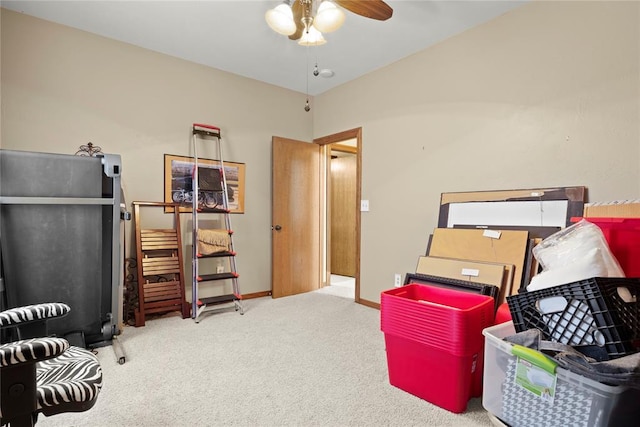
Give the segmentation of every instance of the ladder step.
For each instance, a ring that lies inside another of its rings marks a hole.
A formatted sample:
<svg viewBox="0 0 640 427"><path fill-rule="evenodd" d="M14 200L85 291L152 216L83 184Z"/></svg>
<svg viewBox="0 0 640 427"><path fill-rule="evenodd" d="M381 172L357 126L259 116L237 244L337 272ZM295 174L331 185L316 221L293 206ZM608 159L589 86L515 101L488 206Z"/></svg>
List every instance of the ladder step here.
<svg viewBox="0 0 640 427"><path fill-rule="evenodd" d="M230 210L221 208L213 208L199 207L197 210L202 213L230 213Z"/></svg>
<svg viewBox="0 0 640 427"><path fill-rule="evenodd" d="M225 273L208 274L204 274L199 276L197 282L209 281L222 280L233 279L238 277L237 272L236 274L229 272L223 272Z"/></svg>
<svg viewBox="0 0 640 427"><path fill-rule="evenodd" d="M232 302L238 299L234 294L229 294L213 297L202 298L198 300L198 305L211 305L222 304Z"/></svg>
<svg viewBox="0 0 640 427"><path fill-rule="evenodd" d="M149 314L158 313L162 313L170 311L180 311L182 308L182 303L178 302L177 304L171 305L164 303L156 307L146 307L145 309L145 313Z"/></svg>
<svg viewBox="0 0 640 427"><path fill-rule="evenodd" d="M159 312L163 310L168 311L175 310L177 306L179 309L182 304L179 294L177 298L160 300L162 299L145 299L145 312Z"/></svg>
<svg viewBox="0 0 640 427"><path fill-rule="evenodd" d="M213 136L219 138L220 136L220 128L210 125L194 123L193 126L193 133L195 134Z"/></svg>
<svg viewBox="0 0 640 427"><path fill-rule="evenodd" d="M206 255L200 254L198 252L197 257L200 258L205 258L224 257L231 257L236 256L236 252L225 251L223 252L219 252Z"/></svg>
<svg viewBox="0 0 640 427"><path fill-rule="evenodd" d="M144 277L151 276L156 276L174 274L180 274L180 266L149 266L143 265L143 271Z"/></svg>

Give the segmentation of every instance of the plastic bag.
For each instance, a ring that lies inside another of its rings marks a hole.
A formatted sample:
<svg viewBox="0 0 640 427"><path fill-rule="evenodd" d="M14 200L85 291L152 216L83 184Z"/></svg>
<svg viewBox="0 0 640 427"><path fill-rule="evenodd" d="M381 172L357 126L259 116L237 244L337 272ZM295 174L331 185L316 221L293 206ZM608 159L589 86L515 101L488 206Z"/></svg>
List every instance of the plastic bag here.
<svg viewBox="0 0 640 427"><path fill-rule="evenodd" d="M541 272L532 277L530 282L526 288L529 292L562 284L575 282L585 280L594 277L608 277L609 272L601 253L601 249L594 247L585 252L583 257L565 265Z"/></svg>
<svg viewBox="0 0 640 427"><path fill-rule="evenodd" d="M533 254L545 271L563 267L589 257L593 252L594 248L597 248L606 268L607 275L603 277L626 277L615 256L612 253L600 227L583 219L577 223L557 232L545 239L533 249Z"/></svg>

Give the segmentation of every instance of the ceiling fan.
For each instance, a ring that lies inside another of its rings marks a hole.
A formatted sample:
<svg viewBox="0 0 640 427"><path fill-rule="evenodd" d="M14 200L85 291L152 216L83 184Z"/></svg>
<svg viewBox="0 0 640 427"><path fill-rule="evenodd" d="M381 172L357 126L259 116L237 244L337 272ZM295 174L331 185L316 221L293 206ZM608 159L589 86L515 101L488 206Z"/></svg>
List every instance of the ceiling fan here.
<svg viewBox="0 0 640 427"><path fill-rule="evenodd" d="M329 32L337 30L345 20L344 12L337 5L353 13L364 17L383 21L392 17L393 9L381 0L294 0L285 2L266 12L265 17L268 24L274 31L287 36L292 40L298 40L299 44L306 45L320 45L326 42L322 36L322 32Z"/></svg>

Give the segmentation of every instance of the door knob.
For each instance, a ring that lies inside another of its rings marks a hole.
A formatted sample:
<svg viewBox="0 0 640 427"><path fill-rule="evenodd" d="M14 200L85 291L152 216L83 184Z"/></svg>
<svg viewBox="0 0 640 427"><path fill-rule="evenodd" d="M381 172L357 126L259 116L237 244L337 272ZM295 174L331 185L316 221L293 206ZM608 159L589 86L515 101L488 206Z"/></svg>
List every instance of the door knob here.
<svg viewBox="0 0 640 427"><path fill-rule="evenodd" d="M277 225L274 227L276 231L279 231L283 228L279 225Z"/></svg>

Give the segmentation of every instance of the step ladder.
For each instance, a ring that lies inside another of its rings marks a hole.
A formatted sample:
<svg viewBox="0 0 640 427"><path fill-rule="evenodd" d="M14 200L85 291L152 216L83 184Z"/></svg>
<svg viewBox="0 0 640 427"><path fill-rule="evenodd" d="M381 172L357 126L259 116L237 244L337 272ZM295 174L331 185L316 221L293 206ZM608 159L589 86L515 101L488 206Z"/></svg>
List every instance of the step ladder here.
<svg viewBox="0 0 640 427"><path fill-rule="evenodd" d="M134 210L136 241L139 304L135 311L135 327L144 326L147 315L174 311L180 311L183 318L188 318L190 314L190 307L185 298L182 247L178 204L172 203L132 201ZM173 226L169 228L143 228L141 211L159 207L163 212L168 208L173 209Z"/></svg>
<svg viewBox="0 0 640 427"><path fill-rule="evenodd" d="M192 281L192 318L199 324L201 314L205 312L233 308L241 314L244 314L236 264L236 254L233 243L233 233L230 214L228 190L223 158L221 133L219 127L203 124L193 124L192 139L193 143L194 163L192 182L193 186L192 209L193 220ZM205 282L221 281L226 284L230 279L232 283L232 293L203 298L199 297L199 286ZM204 167L198 164L198 143L214 143L218 165L214 167ZM200 228L200 215L215 214L223 216L225 229L208 230ZM200 265L203 260L209 258L227 258L227 266L222 266L222 270L205 274L205 268Z"/></svg>

